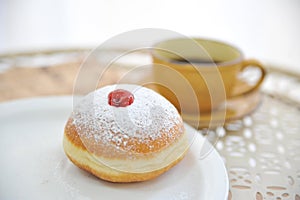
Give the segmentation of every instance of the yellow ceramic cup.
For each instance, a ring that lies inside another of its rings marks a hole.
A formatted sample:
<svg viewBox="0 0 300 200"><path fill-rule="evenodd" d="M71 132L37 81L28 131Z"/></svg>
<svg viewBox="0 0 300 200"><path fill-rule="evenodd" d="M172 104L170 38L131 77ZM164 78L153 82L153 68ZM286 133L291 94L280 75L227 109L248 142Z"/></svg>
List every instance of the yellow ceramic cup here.
<svg viewBox="0 0 300 200"><path fill-rule="evenodd" d="M187 114L196 115L202 112L208 112L217 108L228 99L234 97L248 94L257 91L264 79L266 72L263 66L257 60L245 60L240 50L230 45L218 41L196 38L179 38L162 41L156 44L152 49L153 69L154 79L157 85L157 91L164 96L176 106L178 110ZM258 68L261 72L260 79L253 85L244 85L243 90L237 93L236 88L241 85L240 75L245 68L250 66Z"/></svg>

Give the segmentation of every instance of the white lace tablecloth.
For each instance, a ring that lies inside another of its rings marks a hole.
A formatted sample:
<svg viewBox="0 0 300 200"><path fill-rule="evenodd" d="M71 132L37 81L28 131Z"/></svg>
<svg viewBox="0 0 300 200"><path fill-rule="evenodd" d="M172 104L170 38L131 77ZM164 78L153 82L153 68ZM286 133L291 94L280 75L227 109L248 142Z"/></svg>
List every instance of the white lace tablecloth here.
<svg viewBox="0 0 300 200"><path fill-rule="evenodd" d="M256 111L242 119L229 123L217 128L215 132L220 137L214 145L224 160L228 173L230 184L229 199L247 200L254 199L260 200L264 199L285 200L300 200L300 76L283 72L270 68L268 75L262 88L263 98L262 103ZM71 76L75 76L81 59L87 52L73 52L66 53L28 54L29 55L4 56L0 57L0 88L3 95L2 101L17 98L23 97L43 95L64 94L72 92L73 82ZM26 79L22 82L22 73L28 77L33 71L28 72L17 69L22 66L32 66L36 68L44 67L45 69L35 71L33 79ZM51 67L51 65L63 65L63 63L74 62L78 64L56 67ZM40 81L38 87L35 81L41 75ZM57 87L57 81L62 86L65 84L66 87ZM19 77L13 80L6 77ZM52 88L52 90L44 91L48 88ZM22 94L18 93L18 89L22 91ZM57 93L53 92L55 88ZM70 71L71 67L75 68ZM31 84L28 80L32 80ZM22 83L22 87L18 86ZM17 83L16 87L13 85Z"/></svg>

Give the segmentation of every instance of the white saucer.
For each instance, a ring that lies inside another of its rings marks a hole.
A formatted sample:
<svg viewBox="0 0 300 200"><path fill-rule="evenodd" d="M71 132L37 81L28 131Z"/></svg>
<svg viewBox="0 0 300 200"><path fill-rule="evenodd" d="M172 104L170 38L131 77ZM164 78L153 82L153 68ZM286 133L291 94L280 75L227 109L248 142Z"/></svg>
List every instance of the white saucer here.
<svg viewBox="0 0 300 200"><path fill-rule="evenodd" d="M206 128L210 127L211 128L219 126L223 126L225 123L240 119L247 115L248 115L255 111L259 106L262 100L262 95L259 90L257 90L243 95L235 96L237 97L227 99L223 106L210 112L201 112L200 116L190 115L182 115L185 122L191 125L196 128ZM242 87L239 87L236 92L239 93ZM242 85L246 85L245 83Z"/></svg>
<svg viewBox="0 0 300 200"><path fill-rule="evenodd" d="M200 134L198 134L187 155L181 162L169 171L156 179L147 182L127 184L117 184L105 182L81 170L75 166L68 160L63 151L62 144L63 131L65 123L72 109L72 97L50 97L46 98L29 99L4 103L0 104L0 134L1 138L0 143L1 170L0 187L0 199L85 199L107 199L111 200L118 199L177 200L187 199L195 200L199 199L220 200L227 199L228 189L228 179L224 163L215 149L204 158L200 158L200 153L204 139ZM186 124L186 129L189 133L197 131Z"/></svg>

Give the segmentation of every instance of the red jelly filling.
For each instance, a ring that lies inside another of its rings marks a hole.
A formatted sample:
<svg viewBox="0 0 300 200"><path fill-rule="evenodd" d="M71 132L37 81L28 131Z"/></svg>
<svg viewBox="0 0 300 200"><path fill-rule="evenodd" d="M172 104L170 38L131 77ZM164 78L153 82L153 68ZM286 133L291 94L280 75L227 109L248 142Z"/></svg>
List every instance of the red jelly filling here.
<svg viewBox="0 0 300 200"><path fill-rule="evenodd" d="M134 97L132 93L126 90L121 89L117 89L109 93L108 97L108 101L109 105L117 107L124 107L128 106L132 104L134 100Z"/></svg>

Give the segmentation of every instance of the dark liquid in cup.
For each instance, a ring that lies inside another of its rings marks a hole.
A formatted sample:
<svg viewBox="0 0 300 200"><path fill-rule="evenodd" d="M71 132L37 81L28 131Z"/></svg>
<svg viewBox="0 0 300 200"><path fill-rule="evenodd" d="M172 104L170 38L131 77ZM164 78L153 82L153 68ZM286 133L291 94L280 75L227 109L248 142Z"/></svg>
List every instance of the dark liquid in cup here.
<svg viewBox="0 0 300 200"><path fill-rule="evenodd" d="M217 64L223 62L221 61L210 59L192 59L194 58L189 59L175 58L171 60L174 62L180 64L197 64L195 65L200 64Z"/></svg>

